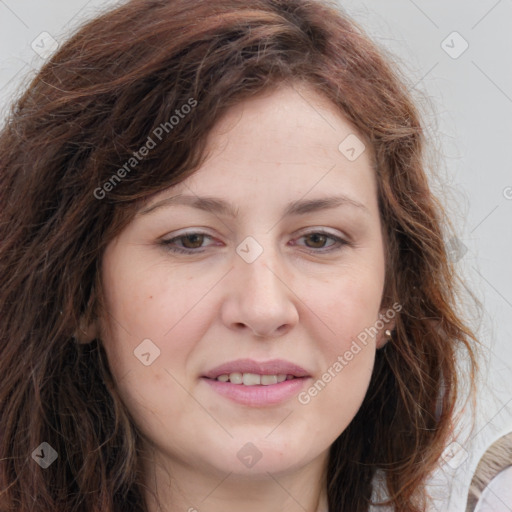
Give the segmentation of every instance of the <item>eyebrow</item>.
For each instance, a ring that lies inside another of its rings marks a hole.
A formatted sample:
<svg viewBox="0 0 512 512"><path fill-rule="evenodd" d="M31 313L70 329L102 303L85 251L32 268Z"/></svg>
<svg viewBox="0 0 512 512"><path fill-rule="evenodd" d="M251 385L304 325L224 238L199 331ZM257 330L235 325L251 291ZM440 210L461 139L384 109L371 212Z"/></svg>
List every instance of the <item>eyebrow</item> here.
<svg viewBox="0 0 512 512"><path fill-rule="evenodd" d="M145 215L160 208L176 205L187 205L210 213L227 216L234 217L238 216L239 209L222 199L210 196L198 197L200 196L178 194L178 195L163 199L148 207L144 208L137 213L137 215ZM363 204L355 200L344 195L338 195L306 200L302 199L291 202L286 207L283 214L284 217L291 216L302 215L322 210L332 209L337 207L346 205L355 207L368 214L370 213L367 207Z"/></svg>

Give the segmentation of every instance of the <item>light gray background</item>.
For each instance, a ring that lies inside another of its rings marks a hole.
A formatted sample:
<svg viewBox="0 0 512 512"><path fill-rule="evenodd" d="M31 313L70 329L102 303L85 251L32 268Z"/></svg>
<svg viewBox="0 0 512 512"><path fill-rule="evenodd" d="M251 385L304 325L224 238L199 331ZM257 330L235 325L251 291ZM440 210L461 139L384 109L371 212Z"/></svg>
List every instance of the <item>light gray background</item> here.
<svg viewBox="0 0 512 512"><path fill-rule="evenodd" d="M435 509L442 511L463 511L468 487L474 469L485 449L501 435L512 430L512 165L510 154L512 143L512 0L453 1L431 0L338 0L339 4L381 45L397 56L397 63L408 78L411 92L418 101L428 100L430 105L424 109L425 122L440 157L442 184L433 181L434 188L441 193L457 230L458 247L455 252L457 263L468 284L484 305L484 315L479 321L468 308L467 312L486 348L481 363L484 374L479 385L480 399L476 426L470 431L467 412L457 427L457 442L446 449L444 464L432 480L431 491L437 498ZM40 33L47 32L60 43L82 21L118 2L112 1L86 0L0 0L0 117L4 116L6 107L17 92L22 81L33 75L44 61L30 46L41 40ZM458 55L465 45L469 45L466 51Z"/></svg>

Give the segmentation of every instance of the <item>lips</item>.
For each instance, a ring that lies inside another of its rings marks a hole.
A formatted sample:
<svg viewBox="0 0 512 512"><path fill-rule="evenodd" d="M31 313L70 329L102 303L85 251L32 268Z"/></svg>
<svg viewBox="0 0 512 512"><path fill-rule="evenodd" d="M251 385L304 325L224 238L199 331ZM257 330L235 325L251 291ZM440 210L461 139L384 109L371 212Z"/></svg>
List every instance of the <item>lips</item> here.
<svg viewBox="0 0 512 512"><path fill-rule="evenodd" d="M211 369L204 374L201 379L208 388L218 395L240 405L252 407L270 407L285 403L302 391L309 381L311 376L304 368L288 361L280 359L258 362L251 359L242 359L226 363Z"/></svg>
<svg viewBox="0 0 512 512"><path fill-rule="evenodd" d="M300 366L285 360L277 359L260 362L250 359L240 359L217 366L207 372L202 376L209 379L216 379L220 376L235 374L250 374L263 376L282 375L286 375L288 379L292 377L297 378L310 376L306 370Z"/></svg>

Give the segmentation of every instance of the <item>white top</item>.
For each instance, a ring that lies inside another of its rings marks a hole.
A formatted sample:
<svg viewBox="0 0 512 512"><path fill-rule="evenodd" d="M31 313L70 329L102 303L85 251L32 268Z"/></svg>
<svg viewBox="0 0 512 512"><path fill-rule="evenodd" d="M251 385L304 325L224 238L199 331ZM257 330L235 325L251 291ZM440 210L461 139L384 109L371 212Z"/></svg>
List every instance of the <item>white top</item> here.
<svg viewBox="0 0 512 512"><path fill-rule="evenodd" d="M496 475L485 488L475 508L474 512L512 512L512 465Z"/></svg>

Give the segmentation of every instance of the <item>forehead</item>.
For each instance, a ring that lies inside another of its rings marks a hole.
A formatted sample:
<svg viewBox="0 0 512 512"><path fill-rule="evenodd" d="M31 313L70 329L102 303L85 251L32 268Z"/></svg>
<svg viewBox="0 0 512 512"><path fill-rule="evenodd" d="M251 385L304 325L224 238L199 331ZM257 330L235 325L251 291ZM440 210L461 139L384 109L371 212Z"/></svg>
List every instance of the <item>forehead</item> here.
<svg viewBox="0 0 512 512"><path fill-rule="evenodd" d="M281 86L244 101L231 108L217 123L209 135L209 147L227 156L233 145L245 144L247 149L253 149L252 156L272 158L288 155L290 162L297 162L300 155L303 160L310 160L318 157L318 152L336 161L341 154L349 162L357 161L361 155L363 162L370 163L372 154L371 147L365 140L365 136L354 127L340 109L321 93L311 86L301 84ZM316 154L307 154L312 147L316 150ZM356 152L351 153L347 151L352 146Z"/></svg>
<svg viewBox="0 0 512 512"><path fill-rule="evenodd" d="M192 190L199 195L234 196L243 203L258 194L261 203L269 203L281 200L295 201L298 196L332 195L336 193L357 196L358 202L366 202L370 208L375 205L376 193L375 175L371 148L362 136L328 99L310 87L304 86L283 86L236 105L225 114L210 132L207 147L208 158L192 176L172 188L173 193L188 194ZM155 196L155 201L170 193L164 192Z"/></svg>

